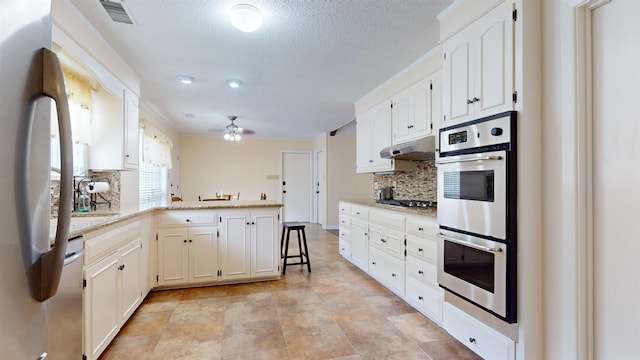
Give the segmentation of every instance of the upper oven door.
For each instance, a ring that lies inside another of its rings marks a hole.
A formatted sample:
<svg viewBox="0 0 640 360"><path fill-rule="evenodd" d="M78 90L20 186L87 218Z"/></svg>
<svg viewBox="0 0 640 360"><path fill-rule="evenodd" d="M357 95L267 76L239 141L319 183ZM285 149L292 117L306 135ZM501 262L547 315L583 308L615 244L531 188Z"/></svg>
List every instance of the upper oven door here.
<svg viewBox="0 0 640 360"><path fill-rule="evenodd" d="M506 162L506 151L491 152L443 157L438 162L438 224L442 226L499 239L506 240L507 235L506 196L506 179L507 175Z"/></svg>

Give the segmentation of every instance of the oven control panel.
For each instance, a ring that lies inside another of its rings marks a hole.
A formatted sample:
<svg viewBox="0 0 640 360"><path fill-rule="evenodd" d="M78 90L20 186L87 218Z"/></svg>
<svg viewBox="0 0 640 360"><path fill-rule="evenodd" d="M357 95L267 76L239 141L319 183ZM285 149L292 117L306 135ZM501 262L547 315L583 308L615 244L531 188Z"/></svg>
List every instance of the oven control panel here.
<svg viewBox="0 0 640 360"><path fill-rule="evenodd" d="M474 149L491 150L497 150L503 148L508 148L511 141L511 131L512 121L515 122L516 112L510 111L446 128L440 129L440 156L446 156L446 153L454 152L453 154L461 152L473 152Z"/></svg>

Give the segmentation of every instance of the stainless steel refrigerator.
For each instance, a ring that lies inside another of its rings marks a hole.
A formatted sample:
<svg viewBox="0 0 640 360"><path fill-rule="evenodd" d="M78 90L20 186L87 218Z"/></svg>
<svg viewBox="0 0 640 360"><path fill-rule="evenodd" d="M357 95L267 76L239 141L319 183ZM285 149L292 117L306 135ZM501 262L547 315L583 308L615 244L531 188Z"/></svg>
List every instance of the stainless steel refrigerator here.
<svg viewBox="0 0 640 360"><path fill-rule="evenodd" d="M72 168L69 113L61 70L57 58L51 51L51 0L0 0L0 252L0 359L45 359L48 345L48 299L56 293L62 269L67 242L71 210ZM55 106L62 140L61 145L61 199L55 241L50 241L50 157L50 122L51 106Z"/></svg>

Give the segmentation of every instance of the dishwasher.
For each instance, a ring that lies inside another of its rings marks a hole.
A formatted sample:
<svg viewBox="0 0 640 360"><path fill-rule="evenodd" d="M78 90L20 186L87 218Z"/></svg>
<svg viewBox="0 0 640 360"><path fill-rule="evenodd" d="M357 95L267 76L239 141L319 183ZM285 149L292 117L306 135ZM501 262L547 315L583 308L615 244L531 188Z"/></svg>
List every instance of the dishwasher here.
<svg viewBox="0 0 640 360"><path fill-rule="evenodd" d="M83 274L83 237L76 237L69 240L60 282L57 292L48 302L49 326L49 333L48 360L77 360L82 359L82 310Z"/></svg>

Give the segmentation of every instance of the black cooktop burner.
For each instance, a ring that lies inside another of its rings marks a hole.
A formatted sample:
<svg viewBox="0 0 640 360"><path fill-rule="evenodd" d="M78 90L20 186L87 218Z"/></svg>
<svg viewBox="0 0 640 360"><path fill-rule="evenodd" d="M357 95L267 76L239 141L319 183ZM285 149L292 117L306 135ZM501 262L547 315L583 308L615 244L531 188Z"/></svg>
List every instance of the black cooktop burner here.
<svg viewBox="0 0 640 360"><path fill-rule="evenodd" d="M397 206L415 208L436 208L438 203L434 201L420 200L405 200L391 199L381 200L383 199L375 201L378 203L383 204Z"/></svg>

